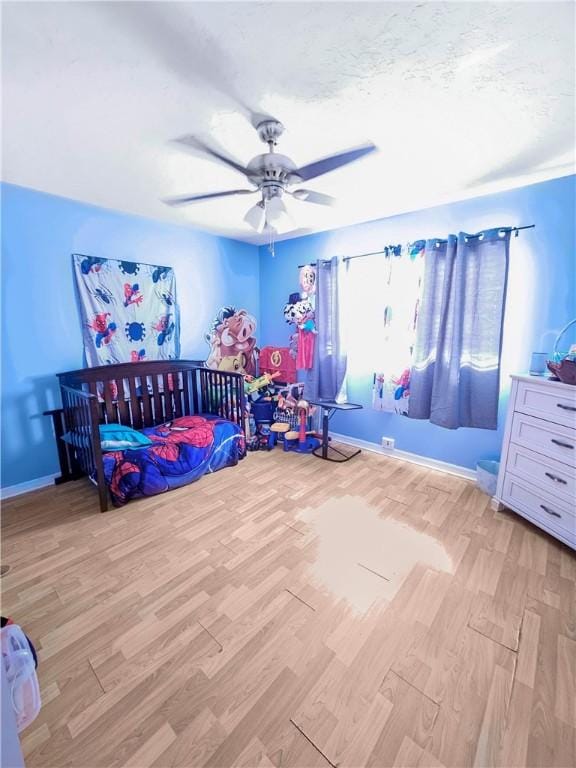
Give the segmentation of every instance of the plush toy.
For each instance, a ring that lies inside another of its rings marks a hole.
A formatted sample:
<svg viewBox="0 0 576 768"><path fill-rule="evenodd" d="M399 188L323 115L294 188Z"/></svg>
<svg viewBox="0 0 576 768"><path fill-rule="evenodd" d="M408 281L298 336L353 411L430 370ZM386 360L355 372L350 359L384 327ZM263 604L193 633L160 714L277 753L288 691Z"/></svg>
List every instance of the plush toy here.
<svg viewBox="0 0 576 768"><path fill-rule="evenodd" d="M296 333L297 337L296 352L296 367L301 370L311 369L313 365L313 361L316 330L315 323L315 313L313 305L309 299L299 299L295 301L287 303L284 308L284 316L287 323L295 325L297 329ZM291 339L291 347L295 346L293 336Z"/></svg>
<svg viewBox="0 0 576 768"><path fill-rule="evenodd" d="M303 330L315 331L314 319L315 315L314 308L309 299L299 299L292 303L287 303L284 307L284 316L287 323L295 325Z"/></svg>

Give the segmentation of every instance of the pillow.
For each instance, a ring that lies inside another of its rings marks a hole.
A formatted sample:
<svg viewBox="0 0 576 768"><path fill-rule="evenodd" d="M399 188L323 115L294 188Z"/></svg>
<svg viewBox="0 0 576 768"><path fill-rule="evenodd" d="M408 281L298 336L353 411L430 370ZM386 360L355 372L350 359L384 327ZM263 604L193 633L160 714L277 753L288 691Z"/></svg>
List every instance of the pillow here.
<svg viewBox="0 0 576 768"><path fill-rule="evenodd" d="M126 426L118 424L101 424L99 428L100 430L101 447L103 451L116 451L143 448L149 446L154 442L142 433L136 430Z"/></svg>

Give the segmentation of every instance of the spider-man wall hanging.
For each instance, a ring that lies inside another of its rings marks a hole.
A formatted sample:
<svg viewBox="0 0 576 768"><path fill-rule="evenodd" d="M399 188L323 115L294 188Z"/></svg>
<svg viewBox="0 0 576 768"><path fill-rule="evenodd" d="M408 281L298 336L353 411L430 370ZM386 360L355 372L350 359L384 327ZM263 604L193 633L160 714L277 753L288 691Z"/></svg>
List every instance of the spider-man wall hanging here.
<svg viewBox="0 0 576 768"><path fill-rule="evenodd" d="M89 366L160 359L177 359L179 355L179 315L176 294L175 276L172 268L122 260L118 261L84 255L74 255L73 261L82 315L86 358Z"/></svg>

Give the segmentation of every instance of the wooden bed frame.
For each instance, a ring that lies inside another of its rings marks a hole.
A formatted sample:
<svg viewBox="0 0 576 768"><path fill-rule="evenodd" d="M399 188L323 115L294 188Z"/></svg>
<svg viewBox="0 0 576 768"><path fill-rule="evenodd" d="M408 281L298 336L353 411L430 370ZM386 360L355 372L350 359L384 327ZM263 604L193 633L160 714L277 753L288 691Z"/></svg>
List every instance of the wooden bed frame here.
<svg viewBox="0 0 576 768"><path fill-rule="evenodd" d="M99 430L99 425L105 423L117 423L139 429L157 425L181 416L204 413L217 415L236 423L243 428L245 408L244 381L241 374L208 369L200 361L174 360L119 364L89 368L59 374L63 408L45 412L53 418L62 475L56 483L88 476L97 483L101 512L108 510L108 490L105 482Z"/></svg>

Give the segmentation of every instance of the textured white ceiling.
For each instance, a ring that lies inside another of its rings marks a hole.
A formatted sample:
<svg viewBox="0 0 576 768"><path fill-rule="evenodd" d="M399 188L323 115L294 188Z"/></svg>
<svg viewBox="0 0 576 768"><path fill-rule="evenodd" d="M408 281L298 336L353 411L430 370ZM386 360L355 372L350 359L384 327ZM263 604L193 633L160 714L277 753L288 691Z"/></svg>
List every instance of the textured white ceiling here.
<svg viewBox="0 0 576 768"><path fill-rule="evenodd" d="M164 196L244 187L242 177L226 167L175 149L168 140L189 132L210 136L244 163L264 149L246 116L250 109L271 112L287 126L278 149L300 165L370 138L380 152L305 185L339 198L334 210L293 200L287 201L300 228L288 236L355 223L574 172L574 4L570 2L400 2L306 3L4 2L3 6L3 180L122 211L193 225L242 240L262 241L241 219L250 204L243 198L214 200L174 211L159 201Z"/></svg>

